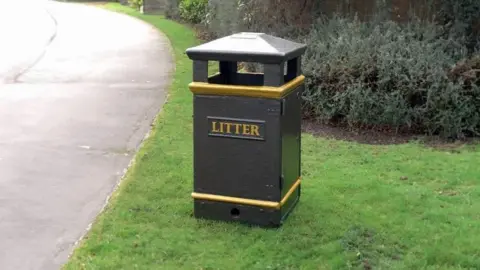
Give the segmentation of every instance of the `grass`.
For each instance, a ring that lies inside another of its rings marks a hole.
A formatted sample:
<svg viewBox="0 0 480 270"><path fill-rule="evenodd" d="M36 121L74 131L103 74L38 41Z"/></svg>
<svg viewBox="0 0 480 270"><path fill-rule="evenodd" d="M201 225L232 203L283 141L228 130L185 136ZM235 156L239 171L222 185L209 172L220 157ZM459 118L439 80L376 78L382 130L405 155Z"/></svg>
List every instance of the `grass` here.
<svg viewBox="0 0 480 270"><path fill-rule="evenodd" d="M480 168L480 148L476 146L463 147L454 153L425 147L418 143L389 146L375 146L318 138L303 134L303 194L300 203L282 228L276 230L255 228L240 225L196 220L192 216L192 202L190 195L192 188L192 98L187 86L191 79L191 63L184 53L185 49L198 43L192 29L158 16L147 16L117 4L107 4L105 8L133 16L150 23L166 34L171 41L176 59L176 71L168 102L156 122L151 135L137 156L135 164L105 210L98 218L88 235L76 250L64 269L337 269L480 269L480 190L479 186Z"/></svg>

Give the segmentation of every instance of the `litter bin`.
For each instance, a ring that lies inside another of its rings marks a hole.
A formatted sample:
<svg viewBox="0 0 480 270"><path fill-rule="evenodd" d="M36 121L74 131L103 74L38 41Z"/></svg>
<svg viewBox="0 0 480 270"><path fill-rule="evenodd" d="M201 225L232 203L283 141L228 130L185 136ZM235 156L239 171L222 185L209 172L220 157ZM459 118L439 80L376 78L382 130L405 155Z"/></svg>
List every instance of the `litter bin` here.
<svg viewBox="0 0 480 270"><path fill-rule="evenodd" d="M301 172L301 93L304 88L305 77L301 74L301 58L306 49L305 45L283 39L262 33L243 32L225 37L189 49L185 52L193 62L193 81L189 86L193 96L193 111L194 177L193 192L194 216L197 218L222 221L233 221L267 227L279 227L299 201L301 190L300 180ZM263 65L263 73L246 73L238 70L238 63L255 63ZM209 76L208 67L209 61L219 62L219 73Z"/></svg>

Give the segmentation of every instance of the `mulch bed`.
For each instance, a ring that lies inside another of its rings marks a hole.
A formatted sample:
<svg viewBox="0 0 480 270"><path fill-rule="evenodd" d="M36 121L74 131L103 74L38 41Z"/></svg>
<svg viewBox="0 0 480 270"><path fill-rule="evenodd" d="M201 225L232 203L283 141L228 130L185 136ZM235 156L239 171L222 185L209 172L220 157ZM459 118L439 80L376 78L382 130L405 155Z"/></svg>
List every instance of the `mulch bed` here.
<svg viewBox="0 0 480 270"><path fill-rule="evenodd" d="M318 137L355 142L363 144L378 145L393 145L404 144L413 141L420 141L428 147L432 147L439 150L451 151L455 152L458 148L466 145L475 146L480 142L480 140L475 138L469 138L462 140L449 140L443 139L437 136L428 136L416 133L405 131L397 131L386 128L360 128L350 127L343 125L327 124L308 120L304 120L302 124L302 131Z"/></svg>

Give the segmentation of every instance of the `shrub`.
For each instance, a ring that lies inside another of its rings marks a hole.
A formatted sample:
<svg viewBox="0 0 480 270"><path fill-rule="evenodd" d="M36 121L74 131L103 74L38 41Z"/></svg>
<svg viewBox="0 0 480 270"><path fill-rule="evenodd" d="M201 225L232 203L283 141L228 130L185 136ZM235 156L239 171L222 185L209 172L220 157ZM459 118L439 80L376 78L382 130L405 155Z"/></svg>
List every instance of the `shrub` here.
<svg viewBox="0 0 480 270"><path fill-rule="evenodd" d="M208 0L182 0L179 5L179 14L182 19L190 23L196 24L200 23L204 20L206 13L206 9L208 5Z"/></svg>
<svg viewBox="0 0 480 270"><path fill-rule="evenodd" d="M132 7L138 10L143 4L143 0L128 0L128 4Z"/></svg>
<svg viewBox="0 0 480 270"><path fill-rule="evenodd" d="M455 33L461 36L466 36L467 40L467 46L470 52L474 51L476 43L480 42L480 1L476 0L440 0L440 9L437 16L439 22L449 30L449 33Z"/></svg>
<svg viewBox="0 0 480 270"><path fill-rule="evenodd" d="M304 58L304 72L307 77L307 86L303 96L305 116L327 121L333 120L353 125L405 127L448 137L461 137L465 135L480 135L480 83L478 70L479 60L465 60L468 56L466 44L455 39L440 36L440 28L430 23L413 22L403 25L392 22L385 22L377 24L336 17L328 20L320 20L314 27L305 41L309 47Z"/></svg>

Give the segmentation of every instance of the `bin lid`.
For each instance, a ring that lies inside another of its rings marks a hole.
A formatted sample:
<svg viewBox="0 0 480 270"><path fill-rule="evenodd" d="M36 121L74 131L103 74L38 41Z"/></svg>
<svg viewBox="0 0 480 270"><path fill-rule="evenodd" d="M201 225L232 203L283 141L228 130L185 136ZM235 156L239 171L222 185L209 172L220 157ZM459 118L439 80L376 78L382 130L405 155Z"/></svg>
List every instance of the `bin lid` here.
<svg viewBox="0 0 480 270"><path fill-rule="evenodd" d="M274 63L280 63L300 56L306 51L306 45L283 39L263 33L247 32L242 32L214 40L192 48L187 49L186 53L190 59L194 60L213 61L238 61L265 63L271 64Z"/></svg>

